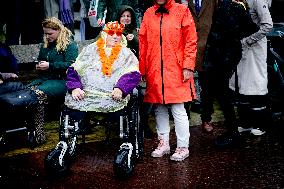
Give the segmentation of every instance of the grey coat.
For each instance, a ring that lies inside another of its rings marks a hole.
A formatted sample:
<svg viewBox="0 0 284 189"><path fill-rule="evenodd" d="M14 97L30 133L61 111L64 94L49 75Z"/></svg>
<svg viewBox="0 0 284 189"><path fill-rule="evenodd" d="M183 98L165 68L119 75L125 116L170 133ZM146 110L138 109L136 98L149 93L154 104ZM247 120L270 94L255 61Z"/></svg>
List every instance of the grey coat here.
<svg viewBox="0 0 284 189"><path fill-rule="evenodd" d="M242 58L237 68L238 80L239 90L240 94L247 95L264 95L268 93L267 84L268 84L267 73L267 62L266 64L267 56L267 42L266 35L270 32L273 27L272 19L268 7L269 9L270 0L247 0L250 7L250 11L252 19L260 28L257 32L247 37L242 40L242 48L243 46ZM234 74L230 81L230 88L235 90L235 77Z"/></svg>

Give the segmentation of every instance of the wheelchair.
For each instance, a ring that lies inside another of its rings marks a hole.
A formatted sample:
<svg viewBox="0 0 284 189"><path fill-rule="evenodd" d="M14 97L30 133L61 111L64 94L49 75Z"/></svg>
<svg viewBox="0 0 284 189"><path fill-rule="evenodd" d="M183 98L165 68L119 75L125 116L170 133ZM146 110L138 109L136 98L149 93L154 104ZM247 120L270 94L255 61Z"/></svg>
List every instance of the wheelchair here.
<svg viewBox="0 0 284 189"><path fill-rule="evenodd" d="M122 110L118 111L120 115L118 117L119 120L114 120L118 123L119 122L120 131L119 135L123 142L120 147L114 158L113 167L114 175L119 178L126 178L132 175L134 168L136 162L143 157L144 149L144 138L143 129L141 126L140 121L139 108L138 91L135 92L137 93L133 93L126 107ZM71 115L67 111L63 111L60 118L59 141L55 148L50 151L47 155L44 163L46 171L50 173L60 174L60 175L64 174L69 170L71 163L72 157L76 155L78 140L78 136L82 135L83 144L85 141L85 136L87 127L89 126L91 114L95 113L97 112L87 112L84 117L83 120L73 119ZM105 122L106 124L110 124L109 122ZM110 136L105 136L108 138ZM107 127L110 125L106 125Z"/></svg>

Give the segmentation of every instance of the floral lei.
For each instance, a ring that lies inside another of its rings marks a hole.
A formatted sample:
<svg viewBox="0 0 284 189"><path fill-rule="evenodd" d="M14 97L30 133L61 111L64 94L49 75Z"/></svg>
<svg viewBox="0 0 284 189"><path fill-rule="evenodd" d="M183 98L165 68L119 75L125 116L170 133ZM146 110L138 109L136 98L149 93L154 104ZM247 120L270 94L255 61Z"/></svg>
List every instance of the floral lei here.
<svg viewBox="0 0 284 189"><path fill-rule="evenodd" d="M102 71L104 75L109 76L111 75L112 70L112 66L116 59L117 59L120 52L122 46L120 44L114 45L116 46L112 48L111 53L109 57L109 59L107 56L105 52L104 45L105 43L103 38L99 38L97 42L98 50L97 50L99 54L101 62L102 62Z"/></svg>

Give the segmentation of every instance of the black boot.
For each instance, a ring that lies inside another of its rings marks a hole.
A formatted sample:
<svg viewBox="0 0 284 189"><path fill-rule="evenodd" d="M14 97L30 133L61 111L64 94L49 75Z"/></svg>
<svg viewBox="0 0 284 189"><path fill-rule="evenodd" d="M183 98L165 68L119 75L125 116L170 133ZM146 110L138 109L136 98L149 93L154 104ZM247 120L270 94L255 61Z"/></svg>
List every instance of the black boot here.
<svg viewBox="0 0 284 189"><path fill-rule="evenodd" d="M221 148L230 147L234 146L239 144L240 139L240 135L238 131L233 131L235 132L227 132L219 136L215 139L215 144L216 146Z"/></svg>

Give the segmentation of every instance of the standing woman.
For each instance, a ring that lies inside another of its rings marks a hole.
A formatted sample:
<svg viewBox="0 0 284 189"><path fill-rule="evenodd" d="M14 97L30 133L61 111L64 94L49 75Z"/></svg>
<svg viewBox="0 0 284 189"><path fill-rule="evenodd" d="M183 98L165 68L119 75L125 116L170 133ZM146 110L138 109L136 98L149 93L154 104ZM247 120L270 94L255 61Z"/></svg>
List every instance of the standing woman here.
<svg viewBox="0 0 284 189"><path fill-rule="evenodd" d="M118 15L117 21L120 23L125 25L125 30L124 28L123 35L126 37L127 41L127 47L131 49L138 58L138 40L137 25L135 14L135 13L132 7L128 6L124 5L126 6L122 6L120 13Z"/></svg>
<svg viewBox="0 0 284 189"><path fill-rule="evenodd" d="M266 61L267 59L267 40L266 35L273 29L273 24L269 8L271 4L271 0L247 0L251 17L254 23L258 25L259 29L255 32L241 40L243 52L242 53L242 57L237 67L238 82L239 92L242 95L246 95L250 102L252 108L259 110L259 115L263 115L267 114L268 110L267 105L268 84L267 65ZM265 133L265 120L262 119L266 116L258 116L261 118L256 121L251 132L255 135L261 135ZM230 88L235 90L235 76L233 76L230 81Z"/></svg>
<svg viewBox="0 0 284 189"><path fill-rule="evenodd" d="M54 99L64 97L66 92L65 82L66 72L67 68L75 61L78 54L78 49L77 44L73 41L72 37L72 33L69 29L64 26L60 20L54 17L45 19L42 23L44 34L44 42L41 47L38 58L39 63L36 65L36 69L38 72L38 79L32 81L29 85L37 94L42 97L46 97L49 99Z"/></svg>
<svg viewBox="0 0 284 189"><path fill-rule="evenodd" d="M184 106L184 102L192 101L191 95L194 91L193 73L195 65L196 52L197 48L197 38L195 24L189 10L185 5L176 3L172 0L154 0L155 4L151 8L147 9L144 15L139 35L139 61L140 71L146 82L146 90L144 98L144 102L155 104L155 111L156 125L159 142L158 146L151 154L152 157L161 157L166 154L170 153L169 137L170 129L168 108L170 108L174 119L177 142L177 147L174 154L169 159L176 161L181 161L189 156L189 120Z"/></svg>

